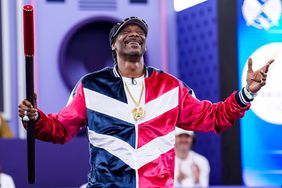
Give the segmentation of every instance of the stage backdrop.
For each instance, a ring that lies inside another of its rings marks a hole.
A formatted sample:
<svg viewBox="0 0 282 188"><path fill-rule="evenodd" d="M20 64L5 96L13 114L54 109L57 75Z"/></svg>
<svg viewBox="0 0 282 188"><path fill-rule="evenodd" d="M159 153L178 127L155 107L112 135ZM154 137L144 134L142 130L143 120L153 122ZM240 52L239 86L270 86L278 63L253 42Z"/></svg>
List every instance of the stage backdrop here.
<svg viewBox="0 0 282 188"><path fill-rule="evenodd" d="M196 96L201 100L206 99L215 102L219 101L220 88L219 87L219 73L218 50L218 34L217 29L218 25L217 20L217 0L210 0L208 1L177 13L177 34L178 54L179 78L192 88L195 92ZM194 149L208 158L211 167L210 180L210 185L218 185L222 183L221 148L221 137L212 133L196 133L197 141Z"/></svg>
<svg viewBox="0 0 282 188"><path fill-rule="evenodd" d="M9 2L6 0L0 2L0 112L4 117L6 120L10 120L11 116L11 88L10 79L11 81L10 66L11 63L10 58L10 43L9 39L10 39L9 16L10 11L9 8Z"/></svg>
<svg viewBox="0 0 282 188"><path fill-rule="evenodd" d="M117 21L132 16L138 16L146 20L149 26L149 30L147 44L147 51L145 57L145 63L175 74L177 69L174 58L175 45L174 26L173 1L143 1L94 0L53 0L29 1L33 4L35 10L36 52L35 59L36 63L35 68L35 77L36 82L35 87L38 94L39 104L40 108L46 113L53 112L57 112L66 105L71 90L81 77L90 72L96 71L107 66L112 66L113 64L108 36L110 30ZM22 138L25 137L25 132L21 128L19 136ZM24 91L20 87L19 92ZM22 44L18 44L20 49ZM20 96L25 94L20 92ZM24 85L23 82L18 85ZM19 61L20 64L24 63Z"/></svg>
<svg viewBox="0 0 282 188"><path fill-rule="evenodd" d="M254 62L253 69L257 69L264 65L269 59L275 59L275 63L271 66L268 76L267 84L259 93L252 104L251 110L247 112L245 117L241 121L241 127L242 171L244 184L248 186L282 186L282 152L281 148L282 144L282 139L281 135L282 131L282 78L281 74L282 66L282 29L281 4L281 0L238 0L238 52L239 88L246 85L245 79L247 68L247 61L248 57L252 57Z"/></svg>

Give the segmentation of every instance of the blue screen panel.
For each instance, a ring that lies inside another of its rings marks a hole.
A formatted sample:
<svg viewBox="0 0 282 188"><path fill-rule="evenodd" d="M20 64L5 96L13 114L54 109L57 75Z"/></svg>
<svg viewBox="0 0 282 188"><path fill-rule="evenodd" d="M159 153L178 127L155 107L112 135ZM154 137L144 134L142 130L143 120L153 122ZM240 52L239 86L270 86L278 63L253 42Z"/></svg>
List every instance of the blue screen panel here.
<svg viewBox="0 0 282 188"><path fill-rule="evenodd" d="M239 88L246 86L247 59L252 56L253 62L253 69L256 70L261 67L271 59L276 59L269 70L267 84L258 94L252 104L251 110L249 110L241 121L241 138L242 168L243 180L246 186L282 186L282 93L282 31L281 0L238 0L238 52Z"/></svg>

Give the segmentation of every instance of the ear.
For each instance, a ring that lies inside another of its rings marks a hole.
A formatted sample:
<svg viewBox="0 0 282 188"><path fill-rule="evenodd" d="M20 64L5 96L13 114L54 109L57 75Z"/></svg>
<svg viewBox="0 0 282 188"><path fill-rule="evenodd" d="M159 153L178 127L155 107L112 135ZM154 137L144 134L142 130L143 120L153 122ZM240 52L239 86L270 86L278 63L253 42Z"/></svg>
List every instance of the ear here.
<svg viewBox="0 0 282 188"><path fill-rule="evenodd" d="M116 49L115 44L112 44L111 47L112 51L115 51Z"/></svg>

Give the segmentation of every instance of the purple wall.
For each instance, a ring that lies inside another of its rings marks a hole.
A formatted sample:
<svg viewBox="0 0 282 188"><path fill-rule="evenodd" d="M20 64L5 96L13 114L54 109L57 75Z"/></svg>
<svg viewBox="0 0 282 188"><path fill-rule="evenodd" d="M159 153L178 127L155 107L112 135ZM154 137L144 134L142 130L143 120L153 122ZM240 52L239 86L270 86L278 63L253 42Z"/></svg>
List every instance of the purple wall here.
<svg viewBox="0 0 282 188"><path fill-rule="evenodd" d="M218 43L217 20L217 0L210 0L208 1L177 13L178 55L178 62L180 79L189 85L194 90L197 97L202 100L205 99L215 102L219 101L220 88L219 81ZM211 166L210 183L212 185L217 185L222 183L221 164L221 137L212 133L197 133L197 142L195 146L195 150L207 157Z"/></svg>
<svg viewBox="0 0 282 188"><path fill-rule="evenodd" d="M89 156L88 149L88 140L85 138L76 138L64 145L59 145L38 141L36 143L36 184L33 186L27 184L27 173L26 142L25 140L13 139L10 140L0 139L0 163L4 172L5 172L13 177L17 188L36 187L78 187L87 182L87 174L90 168L88 161Z"/></svg>

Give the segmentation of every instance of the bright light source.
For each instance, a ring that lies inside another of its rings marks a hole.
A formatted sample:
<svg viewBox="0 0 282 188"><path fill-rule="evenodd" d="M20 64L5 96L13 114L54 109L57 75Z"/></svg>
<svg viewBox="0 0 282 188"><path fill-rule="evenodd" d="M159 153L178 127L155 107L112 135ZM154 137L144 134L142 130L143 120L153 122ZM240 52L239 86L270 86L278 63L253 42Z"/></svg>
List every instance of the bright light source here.
<svg viewBox="0 0 282 188"><path fill-rule="evenodd" d="M188 8L192 7L196 5L204 2L208 0L174 0L174 7L175 11L177 11L178 12Z"/></svg>

